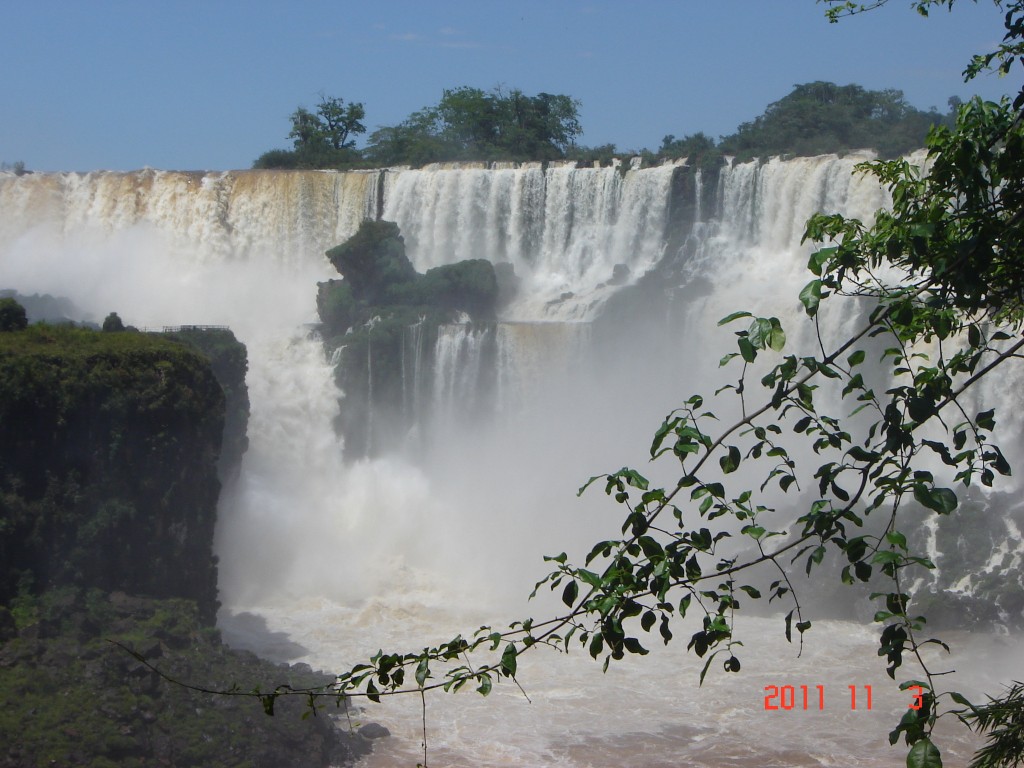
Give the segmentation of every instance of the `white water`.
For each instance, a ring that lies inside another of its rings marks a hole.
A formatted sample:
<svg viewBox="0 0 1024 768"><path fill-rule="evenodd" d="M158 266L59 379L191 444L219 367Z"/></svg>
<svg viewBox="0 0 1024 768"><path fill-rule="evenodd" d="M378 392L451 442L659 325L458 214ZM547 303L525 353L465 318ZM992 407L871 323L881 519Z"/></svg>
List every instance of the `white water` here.
<svg viewBox="0 0 1024 768"><path fill-rule="evenodd" d="M344 465L342 441L329 429L339 405L328 362L301 326L314 320L315 281L332 275L321 254L376 211L378 174L282 173L173 174L156 172L0 178L0 287L69 296L98 320L113 309L134 325L229 323L250 349L251 445L237 486L226 491L216 542L227 628L234 614L250 611L306 649L300 658L325 669L348 667L380 648L408 651L490 622L546 611L521 600L545 569L539 558L616 532L615 512L598 493L576 500L575 490L587 476L641 461L657 421L692 390L712 391L717 361L703 362L730 337L712 321L739 307L778 314L796 339L802 320L795 294L807 279L800 223L816 209L866 216L885 201L880 189L850 178L851 160L815 159L733 167L722 177L720 221L707 223L686 275L710 281L716 290L677 309L668 334L656 335L658 358L645 346L596 368L576 356L589 334L587 325L500 324L496 330L499 418L488 424L452 424L420 454ZM467 694L431 702L428 718L432 765L758 765L892 765L902 758L884 739L905 705L874 654L872 629L817 621L802 660L781 640L782 622L748 618L740 624L744 669L737 677L712 670L703 690L695 686L700 662L685 653L685 632L656 657L630 661L604 675L579 652L568 659L523 659L522 681L534 704L505 684L487 702ZM636 280L663 255L671 170L533 169L389 171L384 178L384 216L398 221L418 269L472 256L511 261L526 284L509 320L589 319L616 288L602 285L621 262ZM443 331L433 390L441 416L469 397L483 339L457 325ZM413 765L419 750L419 704L412 700L376 708L371 715L394 731L366 766ZM765 712L762 689L768 684L824 685L830 694L827 712ZM874 686L875 711L854 713L841 703L850 685ZM1020 669L1019 646L994 641L986 656ZM950 765L963 762L967 747L957 738L943 744ZM248 641L271 656L282 652L253 636Z"/></svg>

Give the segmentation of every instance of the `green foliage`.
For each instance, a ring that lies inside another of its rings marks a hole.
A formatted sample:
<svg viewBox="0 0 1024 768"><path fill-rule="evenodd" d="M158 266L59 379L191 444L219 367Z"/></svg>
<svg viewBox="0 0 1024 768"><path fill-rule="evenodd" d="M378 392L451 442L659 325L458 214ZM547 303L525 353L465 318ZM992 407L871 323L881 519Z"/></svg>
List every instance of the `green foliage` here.
<svg viewBox="0 0 1024 768"><path fill-rule="evenodd" d="M243 455L248 447L247 429L250 411L250 403L246 381L248 366L247 348L235 337L232 331L226 328L183 326L172 332L162 334L162 338L182 343L200 354L209 361L210 367L225 396L225 413L223 437L218 465L218 473L222 483L233 477L239 469Z"/></svg>
<svg viewBox="0 0 1024 768"><path fill-rule="evenodd" d="M356 323L359 316L359 306L355 299L349 282L342 280L328 280L318 283L317 304L318 316L323 324L336 333L341 333L350 328Z"/></svg>
<svg viewBox="0 0 1024 768"><path fill-rule="evenodd" d="M386 315L392 307L415 307L425 310L465 311L478 319L493 319L498 287L493 264L483 259L467 260L431 269L424 274L418 274L405 253L404 241L395 222L365 220L353 237L326 252L327 257L343 276L345 281L328 281L319 285L318 304L321 320L335 336L356 324L368 322L375 315Z"/></svg>
<svg viewBox="0 0 1024 768"><path fill-rule="evenodd" d="M493 319L494 309L498 294L498 285L493 265L485 259L471 259L430 269L416 282L400 285L388 296L394 303L418 306L434 306L464 311L478 319Z"/></svg>
<svg viewBox="0 0 1024 768"><path fill-rule="evenodd" d="M672 134L663 137L662 144L653 159L657 160L687 158L690 166L713 169L719 167L724 161L723 151L717 147L714 140L702 132L698 132L678 139Z"/></svg>
<svg viewBox="0 0 1024 768"><path fill-rule="evenodd" d="M618 156L615 145L610 143L605 145L593 146L573 145L566 152L566 159L577 161L579 163L587 165L597 164L599 166L609 166Z"/></svg>
<svg viewBox="0 0 1024 768"><path fill-rule="evenodd" d="M578 114L579 103L567 96L544 93L529 97L516 88L506 92L501 87L488 92L465 86L444 91L439 104L414 113L398 126L380 128L369 137L366 158L378 165L414 164L419 165L431 162L462 160L542 160L563 158L581 132Z"/></svg>
<svg viewBox="0 0 1024 768"><path fill-rule="evenodd" d="M346 104L342 98L322 96L315 113L301 106L289 117L292 127L288 137L293 140L294 150L272 150L262 154L254 163L254 168L271 169L299 169L350 168L360 160L359 154L354 148L356 134L365 133L365 110L362 104L354 102Z"/></svg>
<svg viewBox="0 0 1024 768"><path fill-rule="evenodd" d="M107 332L117 332L124 331L125 327L123 322L116 312L111 312L104 320L102 326L102 331Z"/></svg>
<svg viewBox="0 0 1024 768"><path fill-rule="evenodd" d="M349 149L354 146L355 142L351 135L365 133L366 129L362 121L365 117L365 109L361 103L350 103L346 106L343 99L335 97L329 98L322 96L317 109L317 120L319 132L323 139L330 148L336 150ZM293 116L293 135L299 129L298 124ZM302 112L301 107L295 114Z"/></svg>
<svg viewBox="0 0 1024 768"><path fill-rule="evenodd" d="M988 704L975 707L968 706L965 716L966 721L979 732L988 734L988 743L978 751L969 768L1013 768L1024 765L1024 684L1018 681L1009 686L1005 694L998 698L991 698Z"/></svg>
<svg viewBox="0 0 1024 768"><path fill-rule="evenodd" d="M327 251L327 257L348 283L353 296L359 300L371 304L387 301L389 293L397 287L414 281L418 275L405 253L404 241L395 222L363 220L356 234L343 243Z"/></svg>
<svg viewBox="0 0 1024 768"><path fill-rule="evenodd" d="M270 150L262 154L253 162L253 169L262 169L291 170L298 169L300 160L297 154L294 150L274 149L276 150Z"/></svg>
<svg viewBox="0 0 1024 768"><path fill-rule="evenodd" d="M937 112L923 112L907 104L900 90L869 91L857 85L840 86L833 83L820 81L795 86L790 94L768 106L764 113L753 121L741 124L735 134L722 138L718 150L745 159L787 154L812 155L843 152L856 149L876 149L883 157L892 157L921 147L930 127L942 121Z"/></svg>
<svg viewBox="0 0 1024 768"><path fill-rule="evenodd" d="M17 176L21 176L32 172L27 170L24 161L7 162L0 162L0 172L9 172L13 173Z"/></svg>
<svg viewBox="0 0 1024 768"><path fill-rule="evenodd" d="M0 298L0 332L9 332L24 330L28 324L26 311L24 307L12 298Z"/></svg>
<svg viewBox="0 0 1024 768"><path fill-rule="evenodd" d="M90 590L63 589L47 592L36 598L35 621L0 646L0 740L7 765L111 766L192 765L215 766L298 766L350 764L359 741L340 734L326 717L303 719L298 717L305 703L298 700L278 703L281 716L272 721L258 721L244 698L224 698L213 703L207 697L160 679L151 669L112 642L119 643L159 663L167 671L225 689L243 679L265 691L274 691L285 674L298 686L323 685L332 681L328 676L260 661L251 653L232 651L220 643L218 631L203 622L195 604L184 600L155 600ZM344 713L344 701L340 709L331 704L330 713Z"/></svg>

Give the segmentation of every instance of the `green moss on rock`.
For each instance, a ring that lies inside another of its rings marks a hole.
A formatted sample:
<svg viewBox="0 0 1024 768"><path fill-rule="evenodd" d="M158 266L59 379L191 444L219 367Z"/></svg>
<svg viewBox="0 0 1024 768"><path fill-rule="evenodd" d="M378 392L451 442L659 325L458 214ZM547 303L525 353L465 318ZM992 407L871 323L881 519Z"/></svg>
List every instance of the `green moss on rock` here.
<svg viewBox="0 0 1024 768"><path fill-rule="evenodd" d="M13 637L0 644L0 767L19 768L54 765L139 767L153 765L273 768L344 765L369 748L361 738L347 733L346 701L325 700L316 717L301 718L307 702L299 697L278 699L275 718L267 717L257 699L207 695L167 682L146 665L108 639L132 649L170 677L210 689L228 690L236 685L268 692L283 683L299 686L327 686L333 679L302 666L286 667L262 661L249 652L232 651L221 644L218 631L205 625L194 602L175 599L156 600L66 587L42 595L32 609L31 620ZM331 718L342 716L340 729Z"/></svg>

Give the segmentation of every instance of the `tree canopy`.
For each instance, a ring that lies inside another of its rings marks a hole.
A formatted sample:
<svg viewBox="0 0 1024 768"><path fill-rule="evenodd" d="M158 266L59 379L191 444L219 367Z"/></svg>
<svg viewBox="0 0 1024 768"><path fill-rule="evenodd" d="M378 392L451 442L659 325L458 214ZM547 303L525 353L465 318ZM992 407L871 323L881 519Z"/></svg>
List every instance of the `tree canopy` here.
<svg viewBox="0 0 1024 768"><path fill-rule="evenodd" d="M582 129L579 120L579 102L568 96L545 93L530 96L517 89L496 88L489 91L463 86L444 91L439 103L413 113L397 126L381 126L373 132L364 151L355 149L355 135L365 132L365 109L361 103L346 103L340 98L323 96L315 113L301 106L290 117L292 128L288 136L294 143L294 150L270 150L253 163L256 168L344 168L406 164L421 165L433 162L465 160L544 160L564 158Z"/></svg>
<svg viewBox="0 0 1024 768"><path fill-rule="evenodd" d="M355 142L354 135L365 133L366 129L362 121L366 117L363 104L355 102L346 104L342 98L322 96L315 113L301 106L290 116L292 128L288 136L294 143L293 150L272 150L262 155L253 165L257 168L348 168L360 157L354 150Z"/></svg>
<svg viewBox="0 0 1024 768"><path fill-rule="evenodd" d="M830 82L819 81L795 86L791 93L768 106L761 116L740 125L735 134L724 138L718 148L723 152L748 157L786 154L813 155L860 149L876 149L883 157L892 157L921 147L929 129L943 119L939 113L918 110L907 103L902 91L894 89L874 91L855 85L840 86Z"/></svg>
<svg viewBox="0 0 1024 768"><path fill-rule="evenodd" d="M465 86L445 91L438 105L416 112L398 126L382 128L371 134L366 153L368 159L379 165L390 165L408 162L418 163L457 160L546 160L563 158L581 131L578 113L579 102L567 96L545 93L529 96L518 89L507 91L497 87L489 92Z"/></svg>
<svg viewBox="0 0 1024 768"><path fill-rule="evenodd" d="M613 143L593 148L575 144L582 131L579 114L580 102L566 95L545 93L529 96L520 90L497 87L489 91L463 86L445 90L438 104L419 109L397 125L379 127L370 134L365 149L355 148L355 136L365 132L365 111L362 103L345 103L341 98L323 97L315 113L301 106L290 116L294 149L266 151L253 165L257 168L324 168L383 167L453 161L538 161L566 159L607 164L618 154ZM639 150L649 163L685 157L699 167L716 168L728 154L745 160L776 155L812 155L874 148L882 157L893 157L922 147L929 129L936 124L951 124L961 99L951 96L949 114L917 109L907 103L900 89L869 90L855 84L845 85L819 81L794 86L793 92L770 104L762 115L740 125L736 132L717 141L703 132L683 136L666 135L657 151Z"/></svg>

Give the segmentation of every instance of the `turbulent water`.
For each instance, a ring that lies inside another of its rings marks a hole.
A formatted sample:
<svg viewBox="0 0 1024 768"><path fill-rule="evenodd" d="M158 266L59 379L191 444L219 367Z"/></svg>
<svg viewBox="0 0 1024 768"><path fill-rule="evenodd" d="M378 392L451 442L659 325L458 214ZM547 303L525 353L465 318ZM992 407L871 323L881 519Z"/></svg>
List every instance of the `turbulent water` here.
<svg viewBox="0 0 1024 768"><path fill-rule="evenodd" d="M550 607L524 604L523 597L545 570L540 555L579 548L617 533L616 513L598 492L576 499L576 488L591 475L642 462L651 433L664 415L695 390L708 395L724 381L715 354L731 337L713 321L738 308L779 315L795 345L812 339L795 297L807 278L803 223L815 210L865 217L887 202L883 189L851 171L858 158L825 157L735 165L712 182L679 166L634 170L577 167L449 168L355 172L110 173L0 176L0 287L69 297L95 321L112 311L139 327L202 323L230 325L250 349L250 446L237 484L225 490L217 537L226 636L276 659L302 659L326 669L350 666L378 649L405 650ZM698 689L699 662L680 643L602 674L581 652L562 659L523 657L520 677L531 703L514 686L502 685L487 701L468 694L431 702L428 712L430 762L450 765L815 766L888 766L901 759L884 738L906 705L875 657L872 628L838 621L817 621L801 658L782 638L781 621L749 617L737 627L746 645L741 675L714 674ZM403 341L402 408L415 416L407 446L372 460L345 462L343 439L331 429L344 402L318 340L310 335L317 281L336 276L322 252L353 233L362 218L378 216L398 222L417 269L479 256L513 265L521 289L493 328L454 324L441 329L427 370L422 329L410 326ZM363 716L388 724L395 736L379 745L366 766L412 765L422 754L418 701L381 705ZM985 553L990 574L1020 574L1020 507L989 526ZM826 710L765 711L766 685L825 686ZM1024 659L1012 638L972 639L1011 670ZM965 656L952 664L979 674L963 684L993 686L1002 672L983 673ZM851 708L850 686L874 688L875 707ZM962 763L971 743L951 735L946 764ZM827 318L837 334L857 322L857 313ZM659 284L622 293L658 266ZM1008 412L1012 392L990 390L985 396ZM1002 436L1019 443L1020 426L1010 419ZM979 581L967 575L954 586L969 595ZM966 549L964 532L950 546Z"/></svg>

